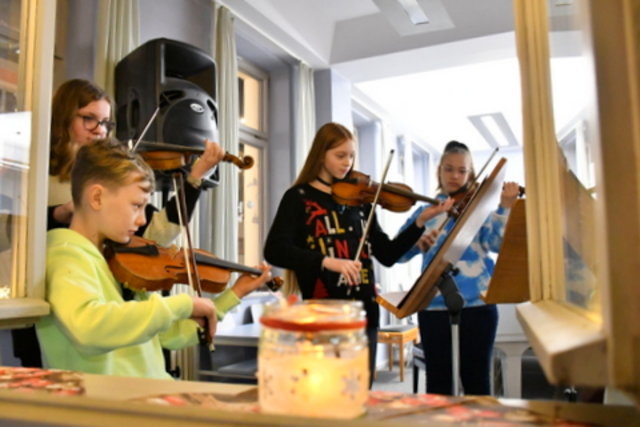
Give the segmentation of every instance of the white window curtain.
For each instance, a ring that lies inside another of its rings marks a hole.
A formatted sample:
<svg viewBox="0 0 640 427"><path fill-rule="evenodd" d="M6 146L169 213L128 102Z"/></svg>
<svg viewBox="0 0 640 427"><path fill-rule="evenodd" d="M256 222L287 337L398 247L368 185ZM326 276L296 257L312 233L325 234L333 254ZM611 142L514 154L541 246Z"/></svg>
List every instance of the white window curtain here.
<svg viewBox="0 0 640 427"><path fill-rule="evenodd" d="M229 153L237 155L239 150L239 109L238 72L234 25L234 19L230 11L225 6L219 6L214 13L217 18L215 22L215 57L218 73L217 79L219 143ZM219 166L220 184L213 192L211 212L213 212L213 250L219 257L231 261L237 261L238 245L238 187L239 183L238 176L239 171L231 165L223 164Z"/></svg>
<svg viewBox="0 0 640 427"><path fill-rule="evenodd" d="M295 122L296 135L294 148L295 162L294 166L295 176L297 176L305 161L316 131L315 110L314 77L314 72L312 68L301 62L297 68L297 88L294 109L296 117Z"/></svg>
<svg viewBox="0 0 640 427"><path fill-rule="evenodd" d="M94 77L97 84L113 97L115 85L114 78L116 63L139 45L139 30L140 26L138 0L100 0L97 30L97 43L95 69Z"/></svg>

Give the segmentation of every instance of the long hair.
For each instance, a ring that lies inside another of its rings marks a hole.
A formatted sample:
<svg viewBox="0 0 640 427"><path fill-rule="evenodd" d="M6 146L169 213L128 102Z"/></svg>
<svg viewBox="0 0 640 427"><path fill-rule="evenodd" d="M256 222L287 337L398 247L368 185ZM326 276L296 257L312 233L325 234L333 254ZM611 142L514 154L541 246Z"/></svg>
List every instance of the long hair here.
<svg viewBox="0 0 640 427"><path fill-rule="evenodd" d="M475 180L475 171L471 154L467 145L458 141L452 140L447 143L444 150L439 163L437 170L438 190L441 190L443 187L440 178L440 169L446 157L451 154L463 154L469 157L470 163L470 170L468 178L463 188L465 188L468 183Z"/></svg>
<svg viewBox="0 0 640 427"><path fill-rule="evenodd" d="M353 140L353 134L345 126L333 122L329 122L320 127L315 136L305 162L298 176L294 182L293 186L311 182L318 177L327 151L336 147L348 140ZM285 268L284 275L284 283L282 289L283 295L300 294L299 286L295 272Z"/></svg>
<svg viewBox="0 0 640 427"><path fill-rule="evenodd" d="M145 182L149 183L143 188L149 193L153 191L155 179L153 171L139 154L131 152L121 143L115 139L109 138L96 141L92 144L82 146L78 151L76 160L71 171L71 189L74 206L81 206L83 192L90 183L99 183L111 189L116 189L134 182Z"/></svg>
<svg viewBox="0 0 640 427"><path fill-rule="evenodd" d="M315 136L305 162L298 176L292 186L310 182L317 178L320 172L325 155L327 151L334 148L348 140L353 140L353 134L345 126L333 122L329 122L320 127Z"/></svg>
<svg viewBox="0 0 640 427"><path fill-rule="evenodd" d="M111 99L104 90L89 81L81 79L72 79L62 84L53 96L52 107L50 145L50 164L49 175L58 176L61 181L67 181L74 162L75 155L71 140L69 129L77 111L94 101L105 100L113 107Z"/></svg>

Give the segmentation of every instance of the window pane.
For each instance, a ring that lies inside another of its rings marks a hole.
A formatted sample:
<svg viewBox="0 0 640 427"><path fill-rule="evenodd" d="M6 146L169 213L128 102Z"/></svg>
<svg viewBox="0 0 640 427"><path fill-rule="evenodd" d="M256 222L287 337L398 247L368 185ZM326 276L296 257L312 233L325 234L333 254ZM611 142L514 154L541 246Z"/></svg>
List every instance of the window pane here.
<svg viewBox="0 0 640 427"><path fill-rule="evenodd" d="M566 302L585 310L593 317L600 317L600 291L597 285L597 262L595 240L595 211L596 195L593 189L596 183L594 161L593 157L598 143L597 134L594 67L592 62L588 23L586 18L587 4L583 1L577 1L565 6L550 6L550 30L551 74L554 118L557 139L564 163L559 170L562 183L563 240L564 250L565 283L560 295Z"/></svg>
<svg viewBox="0 0 640 427"><path fill-rule="evenodd" d="M242 156L251 156L255 161L252 168L244 170L240 175L240 196L241 208L239 230L239 259L242 264L249 266L254 266L259 264L262 257L262 243L261 227L263 214L262 201L262 187L259 183L262 172L262 149L244 143Z"/></svg>
<svg viewBox="0 0 640 427"><path fill-rule="evenodd" d="M239 71L240 99L240 120L242 124L256 130L263 131L261 116L263 98L262 81L255 78L248 74Z"/></svg>
<svg viewBox="0 0 640 427"><path fill-rule="evenodd" d="M30 136L30 113L1 113L0 118L0 298L23 296L21 291L17 290L17 283L22 282L18 279L25 273L19 267L25 264L19 260L24 260L24 253L26 234L26 201Z"/></svg>
<svg viewBox="0 0 640 427"><path fill-rule="evenodd" d="M24 289L17 284L23 283L26 240L26 230L27 184L28 180L31 120L31 113L17 112L20 85L18 69L21 58L20 46L21 36L21 0L0 0L0 65L0 298L20 297L24 296Z"/></svg>
<svg viewBox="0 0 640 427"><path fill-rule="evenodd" d="M18 73L20 36L20 20L21 4L20 0L0 0L0 109L0 113L5 112L13 112L17 111Z"/></svg>

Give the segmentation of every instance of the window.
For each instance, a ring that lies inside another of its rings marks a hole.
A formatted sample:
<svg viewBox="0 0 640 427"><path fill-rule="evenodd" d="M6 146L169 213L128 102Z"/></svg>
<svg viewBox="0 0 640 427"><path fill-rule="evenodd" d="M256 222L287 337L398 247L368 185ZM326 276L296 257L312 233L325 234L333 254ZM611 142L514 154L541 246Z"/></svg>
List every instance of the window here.
<svg viewBox="0 0 640 427"><path fill-rule="evenodd" d="M255 77L239 70L238 77L239 75L240 119L241 124L246 127L260 132L264 132L264 107L264 96L264 81L259 77Z"/></svg>
<svg viewBox="0 0 640 427"><path fill-rule="evenodd" d="M30 120L30 114L24 113L6 113L0 114L0 138L2 142L0 146L0 292L0 298L19 297L24 295L24 288L18 285L24 282L24 270L26 227L26 190L29 172Z"/></svg>
<svg viewBox="0 0 640 427"><path fill-rule="evenodd" d="M20 253L19 248L24 247L25 231L24 219L25 215L24 187L28 177L28 159L30 140L30 116L25 113L17 113L18 82L18 72L20 57L20 28L21 2L16 0L9 1L0 1L0 14L3 18L0 23L0 177L0 299L21 296L22 292L16 288L20 271L19 266L23 264L24 253Z"/></svg>
<svg viewBox="0 0 640 427"><path fill-rule="evenodd" d="M417 144L413 143L412 145L411 154L413 166L413 191L419 194L430 196L431 194L435 194L435 189L436 185L432 185L432 176L435 176L430 167L430 157L429 153L418 146Z"/></svg>
<svg viewBox="0 0 640 427"><path fill-rule="evenodd" d="M239 178L239 227L238 234L239 262L249 266L258 265L263 258L262 253L263 241L265 234L265 192L266 168L267 131L266 97L267 79L265 73L246 61L241 61L239 74L240 114L240 147L242 156L251 156L254 160L253 167L242 172Z"/></svg>
<svg viewBox="0 0 640 427"><path fill-rule="evenodd" d="M553 383L595 386L612 385L640 399L640 380L636 372L640 359L636 350L640 332L637 280L640 270L637 246L640 233L640 162L636 154L640 149L640 60L640 3L632 1L605 2L581 0L564 7L541 0L514 3L523 88L524 150L527 175L527 224L530 267L531 302L517 306L518 316L547 377ZM572 71L568 79L561 79L557 71L568 67Z"/></svg>
<svg viewBox="0 0 640 427"><path fill-rule="evenodd" d="M562 160L566 163L568 170L563 174L564 180L561 199L563 216L561 223L563 240L562 247L564 258L564 281L554 292L558 299L571 305L597 321L601 321L601 293L596 279L599 274L595 244L596 232L594 227L596 193L588 191L597 184L590 152L598 144L597 121L594 113L596 108L594 65L589 54L589 30L580 1L572 9L554 7L550 8L549 25L549 41L551 77L551 93L556 137Z"/></svg>
<svg viewBox="0 0 640 427"><path fill-rule="evenodd" d="M26 319L32 320L48 312L48 306L42 300L44 293L44 251L46 235L46 212L41 208L45 198L48 163L48 146L53 58L53 39L55 15L55 2L39 2L35 0L0 0L0 99L0 323L5 327L24 325ZM43 149L38 149L37 144L43 144Z"/></svg>

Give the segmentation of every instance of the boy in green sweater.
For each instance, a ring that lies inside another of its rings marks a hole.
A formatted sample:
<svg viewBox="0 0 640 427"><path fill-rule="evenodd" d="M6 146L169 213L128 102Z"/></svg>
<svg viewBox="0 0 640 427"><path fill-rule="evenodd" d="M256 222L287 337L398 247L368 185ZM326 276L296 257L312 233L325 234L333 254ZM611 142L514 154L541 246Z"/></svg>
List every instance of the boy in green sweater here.
<svg viewBox="0 0 640 427"><path fill-rule="evenodd" d="M47 299L51 306L51 314L39 321L36 327L46 367L100 374L154 378L170 378L165 370L162 348L177 349L196 344L198 340L198 328L208 322L210 334L213 338L217 320L238 303L241 297L270 280L270 266L261 266L262 275L258 277L243 275L236 281L235 285L218 296L215 301L183 294L164 297L156 293L136 292L133 300L125 301L122 296L122 288L112 274L102 253L106 239L119 243L127 243L139 227L146 223L145 208L154 187L154 173L137 154L129 153L118 141L104 140L80 148L71 175L74 214L70 227L51 230L47 236Z"/></svg>

